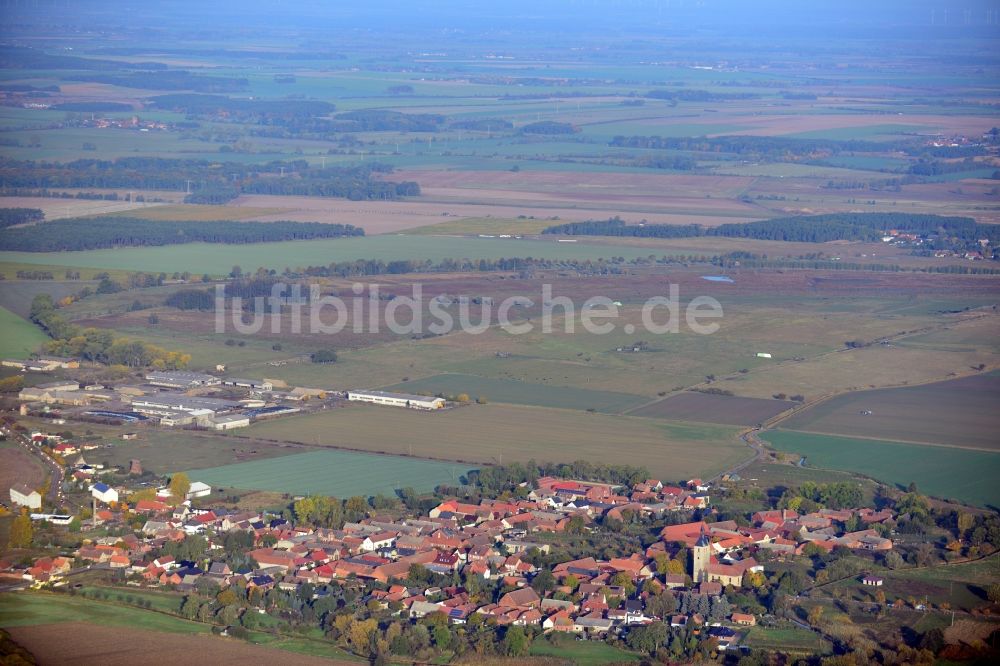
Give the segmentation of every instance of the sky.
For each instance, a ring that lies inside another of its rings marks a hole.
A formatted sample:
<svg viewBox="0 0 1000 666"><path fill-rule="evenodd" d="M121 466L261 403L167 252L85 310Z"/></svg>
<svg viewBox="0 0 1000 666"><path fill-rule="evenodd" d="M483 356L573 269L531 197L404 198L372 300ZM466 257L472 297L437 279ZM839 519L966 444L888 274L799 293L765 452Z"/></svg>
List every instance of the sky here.
<svg viewBox="0 0 1000 666"><path fill-rule="evenodd" d="M847 31L863 35L888 29L935 28L943 32L1000 34L1000 3L993 0L505 0L490 2L478 0L201 0L2 0L3 23L41 17L68 22L101 14L113 22L127 16L129 20L190 20L195 27L207 16L218 23L291 25L345 27L426 27L477 30L488 29L563 30L708 30L764 33L796 27L806 31Z"/></svg>

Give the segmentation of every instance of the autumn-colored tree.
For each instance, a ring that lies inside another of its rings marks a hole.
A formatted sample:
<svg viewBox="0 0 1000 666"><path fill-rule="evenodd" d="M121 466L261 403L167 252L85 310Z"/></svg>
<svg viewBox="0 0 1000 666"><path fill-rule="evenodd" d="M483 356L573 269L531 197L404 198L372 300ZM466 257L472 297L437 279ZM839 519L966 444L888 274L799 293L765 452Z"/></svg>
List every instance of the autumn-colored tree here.
<svg viewBox="0 0 1000 666"><path fill-rule="evenodd" d="M674 558L669 560L667 564L666 572L670 574L685 574L685 567L683 562L676 558Z"/></svg>
<svg viewBox="0 0 1000 666"><path fill-rule="evenodd" d="M188 492L189 492L191 483L188 476L182 472L178 472L172 476L169 486L172 498L178 502L184 501Z"/></svg>
<svg viewBox="0 0 1000 666"><path fill-rule="evenodd" d="M825 609L821 606L817 605L811 608L808 613L807 620L809 624L814 626L818 624L821 620Z"/></svg>
<svg viewBox="0 0 1000 666"><path fill-rule="evenodd" d="M31 545L33 538L33 527L30 516L27 509L22 509L11 525L9 537L9 546L12 548L26 548Z"/></svg>
<svg viewBox="0 0 1000 666"><path fill-rule="evenodd" d="M958 513L957 522L957 526L960 537L965 535L973 526L975 521L972 514L965 512Z"/></svg>
<svg viewBox="0 0 1000 666"><path fill-rule="evenodd" d="M347 633L349 642L352 648L357 654L368 655L372 634L378 629L378 621L374 619L366 620L354 620L350 625Z"/></svg>
<svg viewBox="0 0 1000 666"><path fill-rule="evenodd" d="M232 605L238 603L238 600L236 595L232 589L228 588L218 593L216 598L220 605L225 606Z"/></svg>
<svg viewBox="0 0 1000 666"><path fill-rule="evenodd" d="M24 388L24 378L18 374L14 376L8 377L0 380L0 393L8 393L17 392Z"/></svg>

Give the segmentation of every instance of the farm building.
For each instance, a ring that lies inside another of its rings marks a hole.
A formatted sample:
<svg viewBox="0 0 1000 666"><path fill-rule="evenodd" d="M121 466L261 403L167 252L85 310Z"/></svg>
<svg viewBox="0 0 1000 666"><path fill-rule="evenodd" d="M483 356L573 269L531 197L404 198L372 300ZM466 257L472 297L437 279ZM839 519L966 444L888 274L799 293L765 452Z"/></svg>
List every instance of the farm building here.
<svg viewBox="0 0 1000 666"><path fill-rule="evenodd" d="M169 427L190 425L195 424L206 426L210 425L213 414L212 410L205 409L182 410L164 410L159 413L159 421L160 425Z"/></svg>
<svg viewBox="0 0 1000 666"><path fill-rule="evenodd" d="M214 376L202 373L183 371L158 371L148 373L145 377L146 381L151 385L182 389L204 386L220 385L221 380Z"/></svg>
<svg viewBox="0 0 1000 666"><path fill-rule="evenodd" d="M230 411L241 407L240 402L215 398L193 397L180 393L160 393L148 397L134 398L131 401L132 408L137 412L156 415L167 414L174 412L200 412L205 409L215 413Z"/></svg>
<svg viewBox="0 0 1000 666"><path fill-rule="evenodd" d="M441 409L445 404L445 400L440 398L408 394L386 392L382 391L347 391L347 397L349 401L356 401L382 405L428 410Z"/></svg>
<svg viewBox="0 0 1000 666"><path fill-rule="evenodd" d="M46 404L85 405L112 400L114 396L113 392L100 390L79 390L79 384L75 382L54 382L32 387L27 387L21 390L18 396L20 400L30 402L41 402Z"/></svg>
<svg viewBox="0 0 1000 666"><path fill-rule="evenodd" d="M23 484L19 484L10 488L10 496L12 503L20 506L24 506L33 509L37 509L41 507L41 495L35 490L30 488Z"/></svg>
<svg viewBox="0 0 1000 666"><path fill-rule="evenodd" d="M884 585L884 579L880 577L872 575L865 575L862 579L862 583L867 586L873 586L878 587Z"/></svg>
<svg viewBox="0 0 1000 666"><path fill-rule="evenodd" d="M256 420L263 419L292 414L300 412L300 408L287 406L275 406L271 407L265 407L251 409L244 413Z"/></svg>
<svg viewBox="0 0 1000 666"><path fill-rule="evenodd" d="M4 367L10 367L24 371L51 372L57 369L75 369L80 367L78 360L70 358L49 356L32 360L6 359L0 361L0 365Z"/></svg>
<svg viewBox="0 0 1000 666"><path fill-rule="evenodd" d="M758 358L770 359L772 358L772 354L768 352L758 352L754 355Z"/></svg>
<svg viewBox="0 0 1000 666"><path fill-rule="evenodd" d="M238 388L244 388L256 391L273 391L273 385L270 381L227 377L222 380L222 384L226 386L230 386Z"/></svg>
<svg viewBox="0 0 1000 666"><path fill-rule="evenodd" d="M211 486L200 481L195 481L190 484L189 489L186 495L186 499L192 499L207 496L211 494L212 490Z"/></svg>
<svg viewBox="0 0 1000 666"><path fill-rule="evenodd" d="M229 415L218 416L212 419L212 425L215 430L227 430L250 426L250 417L243 414L233 414Z"/></svg>
<svg viewBox="0 0 1000 666"><path fill-rule="evenodd" d="M72 522L73 516L68 514L56 514L32 513L30 515L31 520L36 521L45 521L55 525L65 526L70 524Z"/></svg>

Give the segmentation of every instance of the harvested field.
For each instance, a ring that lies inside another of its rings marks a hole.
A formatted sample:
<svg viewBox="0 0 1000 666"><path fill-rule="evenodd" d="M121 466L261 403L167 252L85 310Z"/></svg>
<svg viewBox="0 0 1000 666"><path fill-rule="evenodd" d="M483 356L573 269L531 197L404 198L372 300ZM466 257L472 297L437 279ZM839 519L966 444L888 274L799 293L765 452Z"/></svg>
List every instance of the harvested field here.
<svg viewBox="0 0 1000 666"><path fill-rule="evenodd" d="M0 467L0 487L6 495L7 489L19 484L24 484L34 489L41 488L47 476L47 471L38 458L22 448L19 444L9 441L0 441L0 458L3 463ZM9 500L9 495L2 498L6 505Z"/></svg>
<svg viewBox="0 0 1000 666"><path fill-rule="evenodd" d="M449 395L467 394L473 399L481 398L496 402L584 410L592 410L608 413L617 413L647 401L645 397L638 395L567 387L549 386L511 380L448 373L385 387L385 390L434 394L442 393ZM681 419L698 421L702 419Z"/></svg>
<svg viewBox="0 0 1000 666"><path fill-rule="evenodd" d="M794 403L782 400L747 398L692 392L685 392L629 412L630 415L688 421L748 426L759 424L792 407Z"/></svg>
<svg viewBox="0 0 1000 666"><path fill-rule="evenodd" d="M210 205L176 204L172 205L152 205L136 210L117 214L124 217L134 217L148 220L161 221L217 221L246 220L264 215L276 216L294 209L288 208L276 209Z"/></svg>
<svg viewBox="0 0 1000 666"><path fill-rule="evenodd" d="M0 279L0 306L23 318L27 319L30 315L31 303L34 297L40 294L49 294L56 303L66 296L78 293L84 287L94 288L97 282L76 280L70 281L48 280L12 280L13 273L8 279ZM61 277L60 273L55 273L55 277ZM30 266L26 270L33 270Z"/></svg>
<svg viewBox="0 0 1000 666"><path fill-rule="evenodd" d="M141 460L144 468L160 474L167 474L179 468L206 468L279 458L307 452L312 449L296 444L237 439L210 433L188 431L184 432L152 427L137 428L139 435L137 440L123 441L119 440L109 447L100 450L97 459L114 465L127 467L129 460L136 458ZM87 424L89 428L108 437L115 437L122 429Z"/></svg>
<svg viewBox="0 0 1000 666"><path fill-rule="evenodd" d="M798 413L782 423L782 427L796 430L852 436L918 442L999 451L1000 443L997 433L1000 427L1000 374L993 373L919 386L855 392L839 396Z"/></svg>
<svg viewBox="0 0 1000 666"><path fill-rule="evenodd" d="M739 440L735 429L722 426L665 423L659 420L583 413L576 411L534 407L490 404L429 413L397 408L360 405L253 425L242 431L251 436L370 451L476 463L537 460L559 462L581 459L606 463L611 450L616 459L647 467L652 474L668 479L710 477L748 457L748 450Z"/></svg>
<svg viewBox="0 0 1000 666"><path fill-rule="evenodd" d="M15 208L19 207L39 209L43 211L47 220L129 211L155 205L138 202L93 200L66 198L36 197L0 197L0 207L7 208Z"/></svg>
<svg viewBox="0 0 1000 666"><path fill-rule="evenodd" d="M352 224L364 228L367 235L391 234L448 220L475 218L515 219L522 215L539 219L554 218L558 221L576 221L611 217L617 215L629 222L638 222L644 219L652 223L691 223L690 215L706 215L705 224L744 221L769 216L748 205L719 199L710 201L692 198L688 200L636 198L617 202L598 197L587 200L548 197L531 193L512 193L501 190L477 192L443 188L427 190L421 197L402 201L376 202L314 197L290 197L270 195L243 195L229 205L289 210L282 214L264 214L246 219L260 221L289 220Z"/></svg>
<svg viewBox="0 0 1000 666"><path fill-rule="evenodd" d="M103 666L133 666L138 663L156 664L201 662L229 666L263 665L276 663L307 666L335 666L340 663L355 666L360 662L296 654L235 639L205 635L181 635L122 626L107 626L82 622L65 623L15 627L8 629L14 639L33 654L40 664L99 664Z"/></svg>
<svg viewBox="0 0 1000 666"><path fill-rule="evenodd" d="M861 439L784 430L767 432L762 437L780 451L788 451L802 455L810 466L856 472L902 487L914 481L921 492L937 497L958 500L982 506L1000 506L1000 487L995 483L1000 470L1000 453L870 439Z"/></svg>
<svg viewBox="0 0 1000 666"><path fill-rule="evenodd" d="M989 368L996 367L1000 360L999 356L987 350L953 351L916 350L901 346L884 347L879 345L862 349L842 350L799 361L785 361L734 380L726 387L741 395L766 398L776 393L799 394L810 400L821 396L872 388L900 387L909 384L942 380L956 373L969 373L970 369L982 364Z"/></svg>
<svg viewBox="0 0 1000 666"><path fill-rule="evenodd" d="M342 497L382 494L393 497L395 489L411 487L420 492L431 492L437 485L456 485L469 468L461 465L423 459L394 456L381 456L358 452L327 449L273 459L233 464L216 468L187 470L188 475L194 480L203 481L216 488L237 488L247 490L261 490L300 495L322 495Z"/></svg>

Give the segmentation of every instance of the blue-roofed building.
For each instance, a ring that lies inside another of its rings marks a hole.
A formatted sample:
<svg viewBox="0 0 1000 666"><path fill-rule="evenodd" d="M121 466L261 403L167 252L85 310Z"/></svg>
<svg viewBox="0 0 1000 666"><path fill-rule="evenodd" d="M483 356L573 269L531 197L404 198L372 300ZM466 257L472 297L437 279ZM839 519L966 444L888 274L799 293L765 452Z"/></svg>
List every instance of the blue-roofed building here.
<svg viewBox="0 0 1000 666"><path fill-rule="evenodd" d="M119 495L117 490L103 483L99 482L91 485L91 493L93 497L104 503L119 502Z"/></svg>

